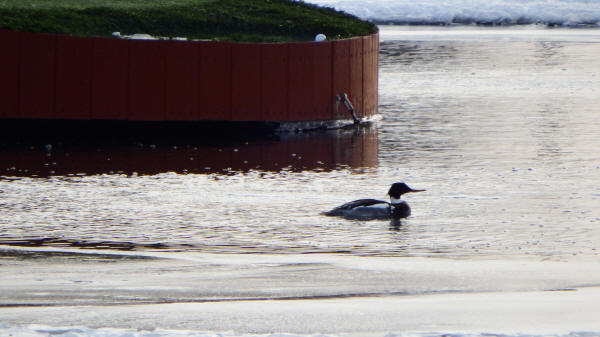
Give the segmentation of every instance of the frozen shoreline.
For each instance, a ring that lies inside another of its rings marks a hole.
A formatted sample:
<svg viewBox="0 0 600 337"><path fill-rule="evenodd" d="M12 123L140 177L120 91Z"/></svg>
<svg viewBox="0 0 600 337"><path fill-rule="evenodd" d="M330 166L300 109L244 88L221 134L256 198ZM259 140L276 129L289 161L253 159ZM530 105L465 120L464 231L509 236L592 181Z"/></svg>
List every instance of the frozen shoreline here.
<svg viewBox="0 0 600 337"><path fill-rule="evenodd" d="M350 13L364 19L380 23L427 25L454 24L515 25L538 24L569 26L578 26L582 25L597 26L600 22L600 4L582 0L538 0L530 1L508 0L448 0L444 1L434 0L421 1L417 2L409 0L379 0L375 1L341 0L311 0L307 2L330 7Z"/></svg>
<svg viewBox="0 0 600 337"><path fill-rule="evenodd" d="M0 246L0 254L3 272L0 288L0 302L5 306L45 306L155 304L197 302L233 302L269 300L314 299L328 300L349 298L452 294L550 291L600 286L600 262L590 257L575 257L565 260L551 260L536 258L483 257L470 259L421 257L358 257L333 254L285 254L281 255L263 254L229 254L130 252L44 248L24 248Z"/></svg>
<svg viewBox="0 0 600 337"><path fill-rule="evenodd" d="M579 41L590 42L600 42L600 29L584 28L579 29L566 27L556 28L551 28L541 25L527 25L504 27L488 27L461 25L449 27L437 26L415 26L379 25L380 40L383 42L390 41L437 41L460 40L487 40L502 39L506 41L526 41L532 39L536 39L546 41L568 41L575 42Z"/></svg>
<svg viewBox="0 0 600 337"><path fill-rule="evenodd" d="M409 333L413 336L429 336L436 332L468 336L486 333L507 336L561 336L576 332L588 332L577 336L597 336L600 332L600 308L596 305L600 294L600 288L594 287L568 291L441 294L437 295L373 297L321 300L283 301L249 301L214 303L190 303L124 306L3 308L0 332L7 333L40 329L28 324L39 324L58 330L82 330L81 334L74 333L68 336L143 336L143 333L157 329L152 336L170 336L176 333L207 336L228 332L233 336L264 335L285 332L287 336L324 334L342 336L402 336Z"/></svg>
<svg viewBox="0 0 600 337"><path fill-rule="evenodd" d="M399 257L395 258L351 257L336 255L223 255L217 254L85 251L65 249L1 247L5 254L0 292L4 306L0 308L0 335L27 336L154 336L222 336L254 336L285 332L287 336L323 334L341 336L434 336L429 332L467 336L488 333L510 336L595 336L600 333L600 307L596 306L600 294L598 261L573 257L567 262L533 259L448 259ZM568 334L580 331L594 332L589 335ZM36 256L17 255L34 251ZM49 335L35 331L55 331Z"/></svg>

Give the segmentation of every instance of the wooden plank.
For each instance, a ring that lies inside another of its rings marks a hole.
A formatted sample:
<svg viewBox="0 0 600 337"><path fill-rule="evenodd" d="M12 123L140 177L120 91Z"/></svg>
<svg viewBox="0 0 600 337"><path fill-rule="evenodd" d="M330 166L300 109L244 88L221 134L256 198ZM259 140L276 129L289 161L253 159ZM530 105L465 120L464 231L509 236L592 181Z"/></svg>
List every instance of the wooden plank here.
<svg viewBox="0 0 600 337"><path fill-rule="evenodd" d="M350 75L350 44L351 40L346 39L342 40L334 41L332 46L333 62L332 80L333 82L333 95L339 95L344 93L351 94ZM341 104L340 104L337 111L332 112L336 118L351 118L350 116Z"/></svg>
<svg viewBox="0 0 600 337"><path fill-rule="evenodd" d="M232 47L232 95L231 99L232 105L232 119L238 121L254 121L261 120L261 104L260 100L261 96L260 78L261 72L260 49L260 45L254 44L234 44Z"/></svg>
<svg viewBox="0 0 600 337"><path fill-rule="evenodd" d="M57 36L56 64L56 102L55 104L56 118L71 119L91 119L91 79L92 57L92 40L88 38L84 38L67 36Z"/></svg>
<svg viewBox="0 0 600 337"><path fill-rule="evenodd" d="M378 36L375 34L364 38L363 48L364 52L363 83L363 94L364 92L363 110L366 115L372 115L376 113L377 109L378 63Z"/></svg>
<svg viewBox="0 0 600 337"><path fill-rule="evenodd" d="M200 87L199 118L206 120L231 120L231 44L227 43L213 43L201 43L200 60L199 83Z"/></svg>
<svg viewBox="0 0 600 337"><path fill-rule="evenodd" d="M165 118L169 120L194 120L198 114L199 92L199 80L197 75L199 67L198 57L200 49L198 43L178 41L165 41L166 61L166 111Z"/></svg>
<svg viewBox="0 0 600 337"><path fill-rule="evenodd" d="M262 46L261 69L261 93L262 119L270 121L282 121L288 119L288 49L286 44L266 44Z"/></svg>
<svg viewBox="0 0 600 337"><path fill-rule="evenodd" d="M313 72L314 72L312 85L314 98L314 103L313 107L314 111L312 118L316 120L328 120L334 118L333 111L334 96L332 92L332 43L326 42L322 42L318 43L314 43L313 46L314 51Z"/></svg>
<svg viewBox="0 0 600 337"><path fill-rule="evenodd" d="M378 114L378 108L379 104L378 100L379 76L379 61L380 49L379 34L376 34L373 39L374 51L374 56L373 54L374 61L372 73L374 74L373 82L374 94L373 109L374 107L374 114Z"/></svg>
<svg viewBox="0 0 600 337"><path fill-rule="evenodd" d="M131 40L130 45L129 74L129 119L134 120L160 121L165 119L165 61L164 44L157 41Z"/></svg>
<svg viewBox="0 0 600 337"><path fill-rule="evenodd" d="M93 40L92 84L92 105L91 110L93 119L105 119L124 120L128 118L129 80L129 41L117 39L103 39L99 38Z"/></svg>
<svg viewBox="0 0 600 337"><path fill-rule="evenodd" d="M293 43L289 45L289 84L288 89L289 93L288 102L289 120L296 121L312 120L316 114L314 91L312 87L314 83L314 55L313 44L309 43Z"/></svg>
<svg viewBox="0 0 600 337"><path fill-rule="evenodd" d="M54 35L50 35L31 33L21 33L21 54L20 71L21 76L20 85L20 116L26 118L54 118L55 94L55 58L56 38Z"/></svg>
<svg viewBox="0 0 600 337"><path fill-rule="evenodd" d="M355 109L355 112L358 117L364 117L363 104L363 38L354 38L350 40L350 91L348 95Z"/></svg>
<svg viewBox="0 0 600 337"><path fill-rule="evenodd" d="M7 118L15 118L19 117L19 43L20 33L7 30L0 30L0 44L4 50L0 54L0 117Z"/></svg>

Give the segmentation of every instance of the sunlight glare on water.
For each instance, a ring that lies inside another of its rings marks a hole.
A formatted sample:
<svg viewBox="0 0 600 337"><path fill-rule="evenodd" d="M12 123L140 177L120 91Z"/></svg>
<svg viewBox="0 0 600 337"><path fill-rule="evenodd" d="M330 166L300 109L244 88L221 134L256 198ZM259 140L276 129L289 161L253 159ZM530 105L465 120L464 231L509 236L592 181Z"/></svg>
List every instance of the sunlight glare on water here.
<svg viewBox="0 0 600 337"><path fill-rule="evenodd" d="M389 133L389 143L381 136L381 167L388 160L396 160L393 147L405 148L412 166L429 176L439 193L428 207L429 212L439 211L432 220L437 224L434 228L454 231L453 227L461 227L459 237L470 237L465 244L483 252L491 248L507 253L551 255L569 253L595 254L600 217L596 207L600 188L597 183L600 169L597 135L600 129L596 102L599 94L600 66L594 59L599 50L600 34L595 30L582 30L587 42L577 42L579 31L563 29L512 33L513 29L430 29L383 27L381 82L388 84L380 96L381 111L386 117L382 134ZM411 35L412 30L418 30L419 34Z"/></svg>

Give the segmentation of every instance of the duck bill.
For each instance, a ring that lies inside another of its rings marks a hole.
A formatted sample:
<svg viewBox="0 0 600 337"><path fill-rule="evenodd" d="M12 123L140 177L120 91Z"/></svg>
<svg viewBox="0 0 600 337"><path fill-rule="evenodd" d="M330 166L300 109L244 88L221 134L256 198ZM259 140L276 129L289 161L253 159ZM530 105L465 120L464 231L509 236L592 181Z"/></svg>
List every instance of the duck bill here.
<svg viewBox="0 0 600 337"><path fill-rule="evenodd" d="M424 190L420 190L412 189L410 190L405 193L410 193L423 192L427 190L422 189Z"/></svg>

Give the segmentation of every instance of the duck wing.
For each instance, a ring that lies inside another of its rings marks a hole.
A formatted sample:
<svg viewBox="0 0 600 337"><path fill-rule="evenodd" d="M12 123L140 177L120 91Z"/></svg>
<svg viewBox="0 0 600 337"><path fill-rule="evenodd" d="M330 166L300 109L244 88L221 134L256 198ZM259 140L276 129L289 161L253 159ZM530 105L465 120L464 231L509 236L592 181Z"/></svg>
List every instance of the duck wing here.
<svg viewBox="0 0 600 337"><path fill-rule="evenodd" d="M374 199L361 199L348 202L329 211L321 213L330 216L339 216L347 214L347 212L356 208L370 206L378 204L385 204L389 205L389 203L385 201Z"/></svg>
<svg viewBox="0 0 600 337"><path fill-rule="evenodd" d="M364 207L373 205L378 204L389 204L388 202L380 200L374 199L358 199L360 200L356 200L349 202L348 202L336 208L347 210L349 210L358 207Z"/></svg>

